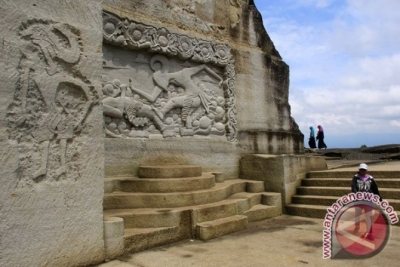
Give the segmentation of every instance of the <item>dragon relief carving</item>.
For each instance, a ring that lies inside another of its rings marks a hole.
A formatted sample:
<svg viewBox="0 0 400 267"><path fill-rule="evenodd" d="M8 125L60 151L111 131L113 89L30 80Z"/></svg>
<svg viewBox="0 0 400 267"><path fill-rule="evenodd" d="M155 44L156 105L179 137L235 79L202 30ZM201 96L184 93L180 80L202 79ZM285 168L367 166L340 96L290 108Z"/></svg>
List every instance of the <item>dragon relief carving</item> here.
<svg viewBox="0 0 400 267"><path fill-rule="evenodd" d="M79 155L79 146L75 140L75 136L81 133L85 120L90 112L92 106L98 99L97 94L90 82L80 73L78 65L81 59L82 47L79 31L70 25L41 20L29 20L20 27L19 34L22 44L20 48L22 55L18 66L19 78L15 91L14 98L7 115L9 139L17 141L21 153L20 160L20 177L28 177L32 180L38 182L42 180L58 180L62 177L67 177L66 173L70 171L69 177L79 178L79 166L76 159Z"/></svg>

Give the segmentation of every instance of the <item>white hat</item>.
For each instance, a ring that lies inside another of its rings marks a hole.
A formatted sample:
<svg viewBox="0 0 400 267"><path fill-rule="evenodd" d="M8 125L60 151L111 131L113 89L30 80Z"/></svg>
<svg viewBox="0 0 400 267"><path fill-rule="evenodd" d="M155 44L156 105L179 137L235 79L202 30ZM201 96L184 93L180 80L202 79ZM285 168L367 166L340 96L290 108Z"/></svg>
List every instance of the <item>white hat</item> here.
<svg viewBox="0 0 400 267"><path fill-rule="evenodd" d="M359 165L359 169L363 169L367 170L368 168L367 164L363 163Z"/></svg>

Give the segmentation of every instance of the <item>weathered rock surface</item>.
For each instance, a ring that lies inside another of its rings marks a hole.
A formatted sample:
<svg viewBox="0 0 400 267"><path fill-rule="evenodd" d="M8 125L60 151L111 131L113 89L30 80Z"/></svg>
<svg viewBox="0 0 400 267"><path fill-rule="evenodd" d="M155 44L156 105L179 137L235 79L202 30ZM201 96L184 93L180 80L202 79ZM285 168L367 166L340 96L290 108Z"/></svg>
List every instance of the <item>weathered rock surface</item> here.
<svg viewBox="0 0 400 267"><path fill-rule="evenodd" d="M314 150L315 153L325 156L329 159L330 158L334 158L346 160L375 160L394 159L392 160L400 159L400 144L387 144L389 145L384 145L371 147L367 148L331 148L318 150ZM310 150L307 151L311 152Z"/></svg>
<svg viewBox="0 0 400 267"><path fill-rule="evenodd" d="M77 1L61 1L57 0L31 1L22 0L10 1L1 1L0 14L2 21L1 33L0 86L0 160L1 164L0 175L0 265L9 267L20 266L81 266L103 261L104 255L103 216L102 204L103 198L104 153L100 78L102 69L101 61L102 25L101 0Z"/></svg>
<svg viewBox="0 0 400 267"><path fill-rule="evenodd" d="M65 1L59 0L30 1L26 0L4 0L0 8L2 18L0 74L0 142L1 147L0 194L0 256L2 266L82 266L104 261L107 247L115 248L108 255L118 254L121 237L104 244L103 218L104 174L136 174L140 165L186 164L203 166L204 171L223 172L227 179L237 178L239 174L239 160L244 155L257 153L290 154L303 152L303 136L291 115L288 101L289 68L279 55L263 26L262 18L252 1L110 0Z"/></svg>
<svg viewBox="0 0 400 267"><path fill-rule="evenodd" d="M128 1L117 0L103 2L103 43L103 90L104 96L106 139L106 173L112 175L136 173L141 164L151 165L155 163L201 165L205 171L218 171L226 173L227 177L234 178L238 176L238 162L242 154L253 153L287 154L303 152L303 136L290 114L290 106L288 102L289 68L279 55L263 26L261 15L251 1L214 1L184 2L176 0L168 1ZM186 104L190 99L195 99L185 114ZM162 67L158 71L155 63ZM191 79L198 85L193 86Z"/></svg>

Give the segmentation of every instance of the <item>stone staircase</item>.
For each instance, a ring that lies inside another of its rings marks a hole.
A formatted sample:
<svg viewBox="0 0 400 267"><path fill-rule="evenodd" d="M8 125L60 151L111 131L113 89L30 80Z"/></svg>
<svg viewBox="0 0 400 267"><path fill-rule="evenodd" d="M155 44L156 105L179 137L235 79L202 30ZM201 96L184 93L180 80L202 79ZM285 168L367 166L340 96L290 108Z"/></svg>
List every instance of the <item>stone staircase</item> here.
<svg viewBox="0 0 400 267"><path fill-rule="evenodd" d="M251 222L277 216L282 213L281 198L280 193L270 193L264 192L264 184L260 181L238 179L224 180L222 173L203 173L201 167L197 166L177 165L168 165L164 166L140 166L138 177L118 176L105 178L104 219L118 217L123 219L124 234L124 252L134 252L186 239L193 239L208 240L244 229Z"/></svg>
<svg viewBox="0 0 400 267"><path fill-rule="evenodd" d="M315 171L308 173L306 178L301 181L301 185L297 189L297 193L292 198L292 204L286 205L286 212L291 215L316 218L324 218L327 212L327 208L332 206L339 198L351 192L351 181L356 171ZM372 171L368 173L374 177L378 185L380 193L383 199L387 200L397 213L400 216L400 171Z"/></svg>

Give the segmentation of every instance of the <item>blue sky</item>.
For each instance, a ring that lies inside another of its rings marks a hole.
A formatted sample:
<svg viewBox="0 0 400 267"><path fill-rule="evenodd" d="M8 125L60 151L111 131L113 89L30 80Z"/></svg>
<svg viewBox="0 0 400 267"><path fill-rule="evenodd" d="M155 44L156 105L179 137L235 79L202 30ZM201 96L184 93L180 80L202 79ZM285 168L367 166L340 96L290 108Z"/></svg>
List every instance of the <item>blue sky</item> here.
<svg viewBox="0 0 400 267"><path fill-rule="evenodd" d="M329 148L359 147L365 145L369 147L386 144L400 144L400 0L255 0L255 5L262 15L265 28L283 59L290 66L289 102L291 106L291 113L305 136L306 145L310 126L322 125L325 131L325 141Z"/></svg>

